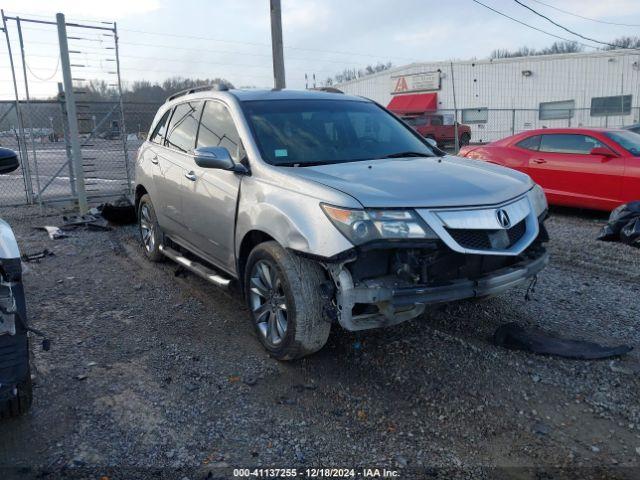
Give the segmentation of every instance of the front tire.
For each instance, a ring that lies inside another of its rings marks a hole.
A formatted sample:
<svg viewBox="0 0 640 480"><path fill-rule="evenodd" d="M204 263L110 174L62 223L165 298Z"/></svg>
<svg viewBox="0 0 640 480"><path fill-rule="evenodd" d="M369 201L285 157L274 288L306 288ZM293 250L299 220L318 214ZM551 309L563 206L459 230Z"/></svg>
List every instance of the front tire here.
<svg viewBox="0 0 640 480"><path fill-rule="evenodd" d="M163 261L164 257L160 250L160 246L162 243L162 233L160 229L152 202L149 195L146 194L141 197L138 208L138 222L141 240L146 257L153 262L158 262Z"/></svg>
<svg viewBox="0 0 640 480"><path fill-rule="evenodd" d="M460 146L465 146L469 145L470 141L470 135L471 134L465 133L461 135L459 143Z"/></svg>
<svg viewBox="0 0 640 480"><path fill-rule="evenodd" d="M0 419L13 418L23 415L29 410L32 404L33 394L32 389L31 372L29 367L25 380L16 386L17 390L17 395L14 397L3 402L0 406Z"/></svg>
<svg viewBox="0 0 640 480"><path fill-rule="evenodd" d="M300 358L320 350L326 343L331 327L330 322L323 316L323 300L320 295L321 285L327 279L323 270L318 264L283 249L277 242L271 241L259 245L249 254L244 277L245 294L257 335L263 345L272 356L280 360L290 360Z"/></svg>

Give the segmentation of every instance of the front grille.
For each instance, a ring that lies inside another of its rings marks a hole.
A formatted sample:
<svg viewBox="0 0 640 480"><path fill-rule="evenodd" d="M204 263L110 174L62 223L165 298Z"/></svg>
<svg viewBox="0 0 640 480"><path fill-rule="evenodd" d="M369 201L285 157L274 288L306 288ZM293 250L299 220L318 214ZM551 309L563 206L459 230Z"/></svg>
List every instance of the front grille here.
<svg viewBox="0 0 640 480"><path fill-rule="evenodd" d="M506 242L503 241L499 248L492 245L498 240L495 240L493 244L491 239L492 235L498 235L504 230L461 229L451 229L447 228L447 231L456 242L464 248L478 250L504 249L509 248L522 238L526 231L526 220L523 220L506 231Z"/></svg>

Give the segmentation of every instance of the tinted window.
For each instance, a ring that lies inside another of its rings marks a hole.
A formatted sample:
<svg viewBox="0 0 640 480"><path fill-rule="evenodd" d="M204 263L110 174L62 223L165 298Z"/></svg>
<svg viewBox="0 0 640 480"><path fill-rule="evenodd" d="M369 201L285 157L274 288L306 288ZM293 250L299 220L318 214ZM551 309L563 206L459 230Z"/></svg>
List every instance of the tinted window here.
<svg viewBox="0 0 640 480"><path fill-rule="evenodd" d="M604 145L592 137L584 135L570 134L550 134L548 135L543 135L540 144L540 151L560 153L589 154L592 149L596 147L604 147Z"/></svg>
<svg viewBox="0 0 640 480"><path fill-rule="evenodd" d="M153 143L163 144L165 136L168 119L172 110L170 109L164 113L160 120L156 125L150 139Z"/></svg>
<svg viewBox="0 0 640 480"><path fill-rule="evenodd" d="M205 105L203 112L197 139L197 147L216 146L226 147L235 161L240 161L242 156L240 138L231 116L227 108L219 102L207 101Z"/></svg>
<svg viewBox="0 0 640 480"><path fill-rule="evenodd" d="M166 145L182 152L191 152L194 148L201 103L203 102L197 101L178 104L168 126Z"/></svg>
<svg viewBox="0 0 640 480"><path fill-rule="evenodd" d="M629 115L631 111L632 95L623 95L619 96L599 97L591 99L591 116L622 115Z"/></svg>
<svg viewBox="0 0 640 480"><path fill-rule="evenodd" d="M462 111L462 123L488 123L488 109L486 108L464 109Z"/></svg>
<svg viewBox="0 0 640 480"><path fill-rule="evenodd" d="M323 164L375 159L389 155L408 151L422 153L429 156L433 155L431 149L406 125L373 103L368 102L344 100L277 100L273 101L252 101L243 103L247 118L252 127L263 158L270 163L278 165L307 164L312 163Z"/></svg>
<svg viewBox="0 0 640 480"><path fill-rule="evenodd" d="M529 137L521 141L516 144L518 147L530 150L535 150L535 151L539 150L541 137L538 135L530 137Z"/></svg>
<svg viewBox="0 0 640 480"><path fill-rule="evenodd" d="M427 123L427 118L425 117L402 117L405 122L406 123L411 126L419 126L426 125Z"/></svg>
<svg viewBox="0 0 640 480"><path fill-rule="evenodd" d="M573 100L564 101L544 102L539 104L539 120L565 119L569 119L573 117L575 101Z"/></svg>
<svg viewBox="0 0 640 480"><path fill-rule="evenodd" d="M635 156L640 156L640 135L631 131L611 131L604 134L610 138Z"/></svg>

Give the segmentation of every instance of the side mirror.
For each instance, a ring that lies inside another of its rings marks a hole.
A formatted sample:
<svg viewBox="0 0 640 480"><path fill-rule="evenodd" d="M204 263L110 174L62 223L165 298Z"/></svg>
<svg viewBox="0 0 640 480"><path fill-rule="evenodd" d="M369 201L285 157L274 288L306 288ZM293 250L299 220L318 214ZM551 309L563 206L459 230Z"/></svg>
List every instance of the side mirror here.
<svg viewBox="0 0 640 480"><path fill-rule="evenodd" d="M0 148L0 174L4 174L12 172L16 170L19 166L19 161L16 152L12 150L4 148Z"/></svg>
<svg viewBox="0 0 640 480"><path fill-rule="evenodd" d="M619 156L616 153L609 149L605 147L595 147L590 151L590 155L602 156L604 157L611 158Z"/></svg>
<svg viewBox="0 0 640 480"><path fill-rule="evenodd" d="M194 152L194 161L199 167L204 168L228 170L233 170L236 165L226 147L215 146L213 147L204 147L196 148Z"/></svg>
<svg viewBox="0 0 640 480"><path fill-rule="evenodd" d="M425 138L425 139L430 146L433 147L438 148L438 146L436 140L430 137Z"/></svg>

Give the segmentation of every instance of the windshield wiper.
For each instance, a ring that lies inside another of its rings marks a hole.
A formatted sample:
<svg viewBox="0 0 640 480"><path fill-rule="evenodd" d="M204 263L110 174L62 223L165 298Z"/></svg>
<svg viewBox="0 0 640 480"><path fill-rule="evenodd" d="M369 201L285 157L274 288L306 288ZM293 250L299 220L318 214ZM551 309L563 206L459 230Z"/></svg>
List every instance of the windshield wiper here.
<svg viewBox="0 0 640 480"><path fill-rule="evenodd" d="M393 158L414 157L432 157L432 155L427 153L422 152L410 151L406 151L404 152L392 153L381 158Z"/></svg>

